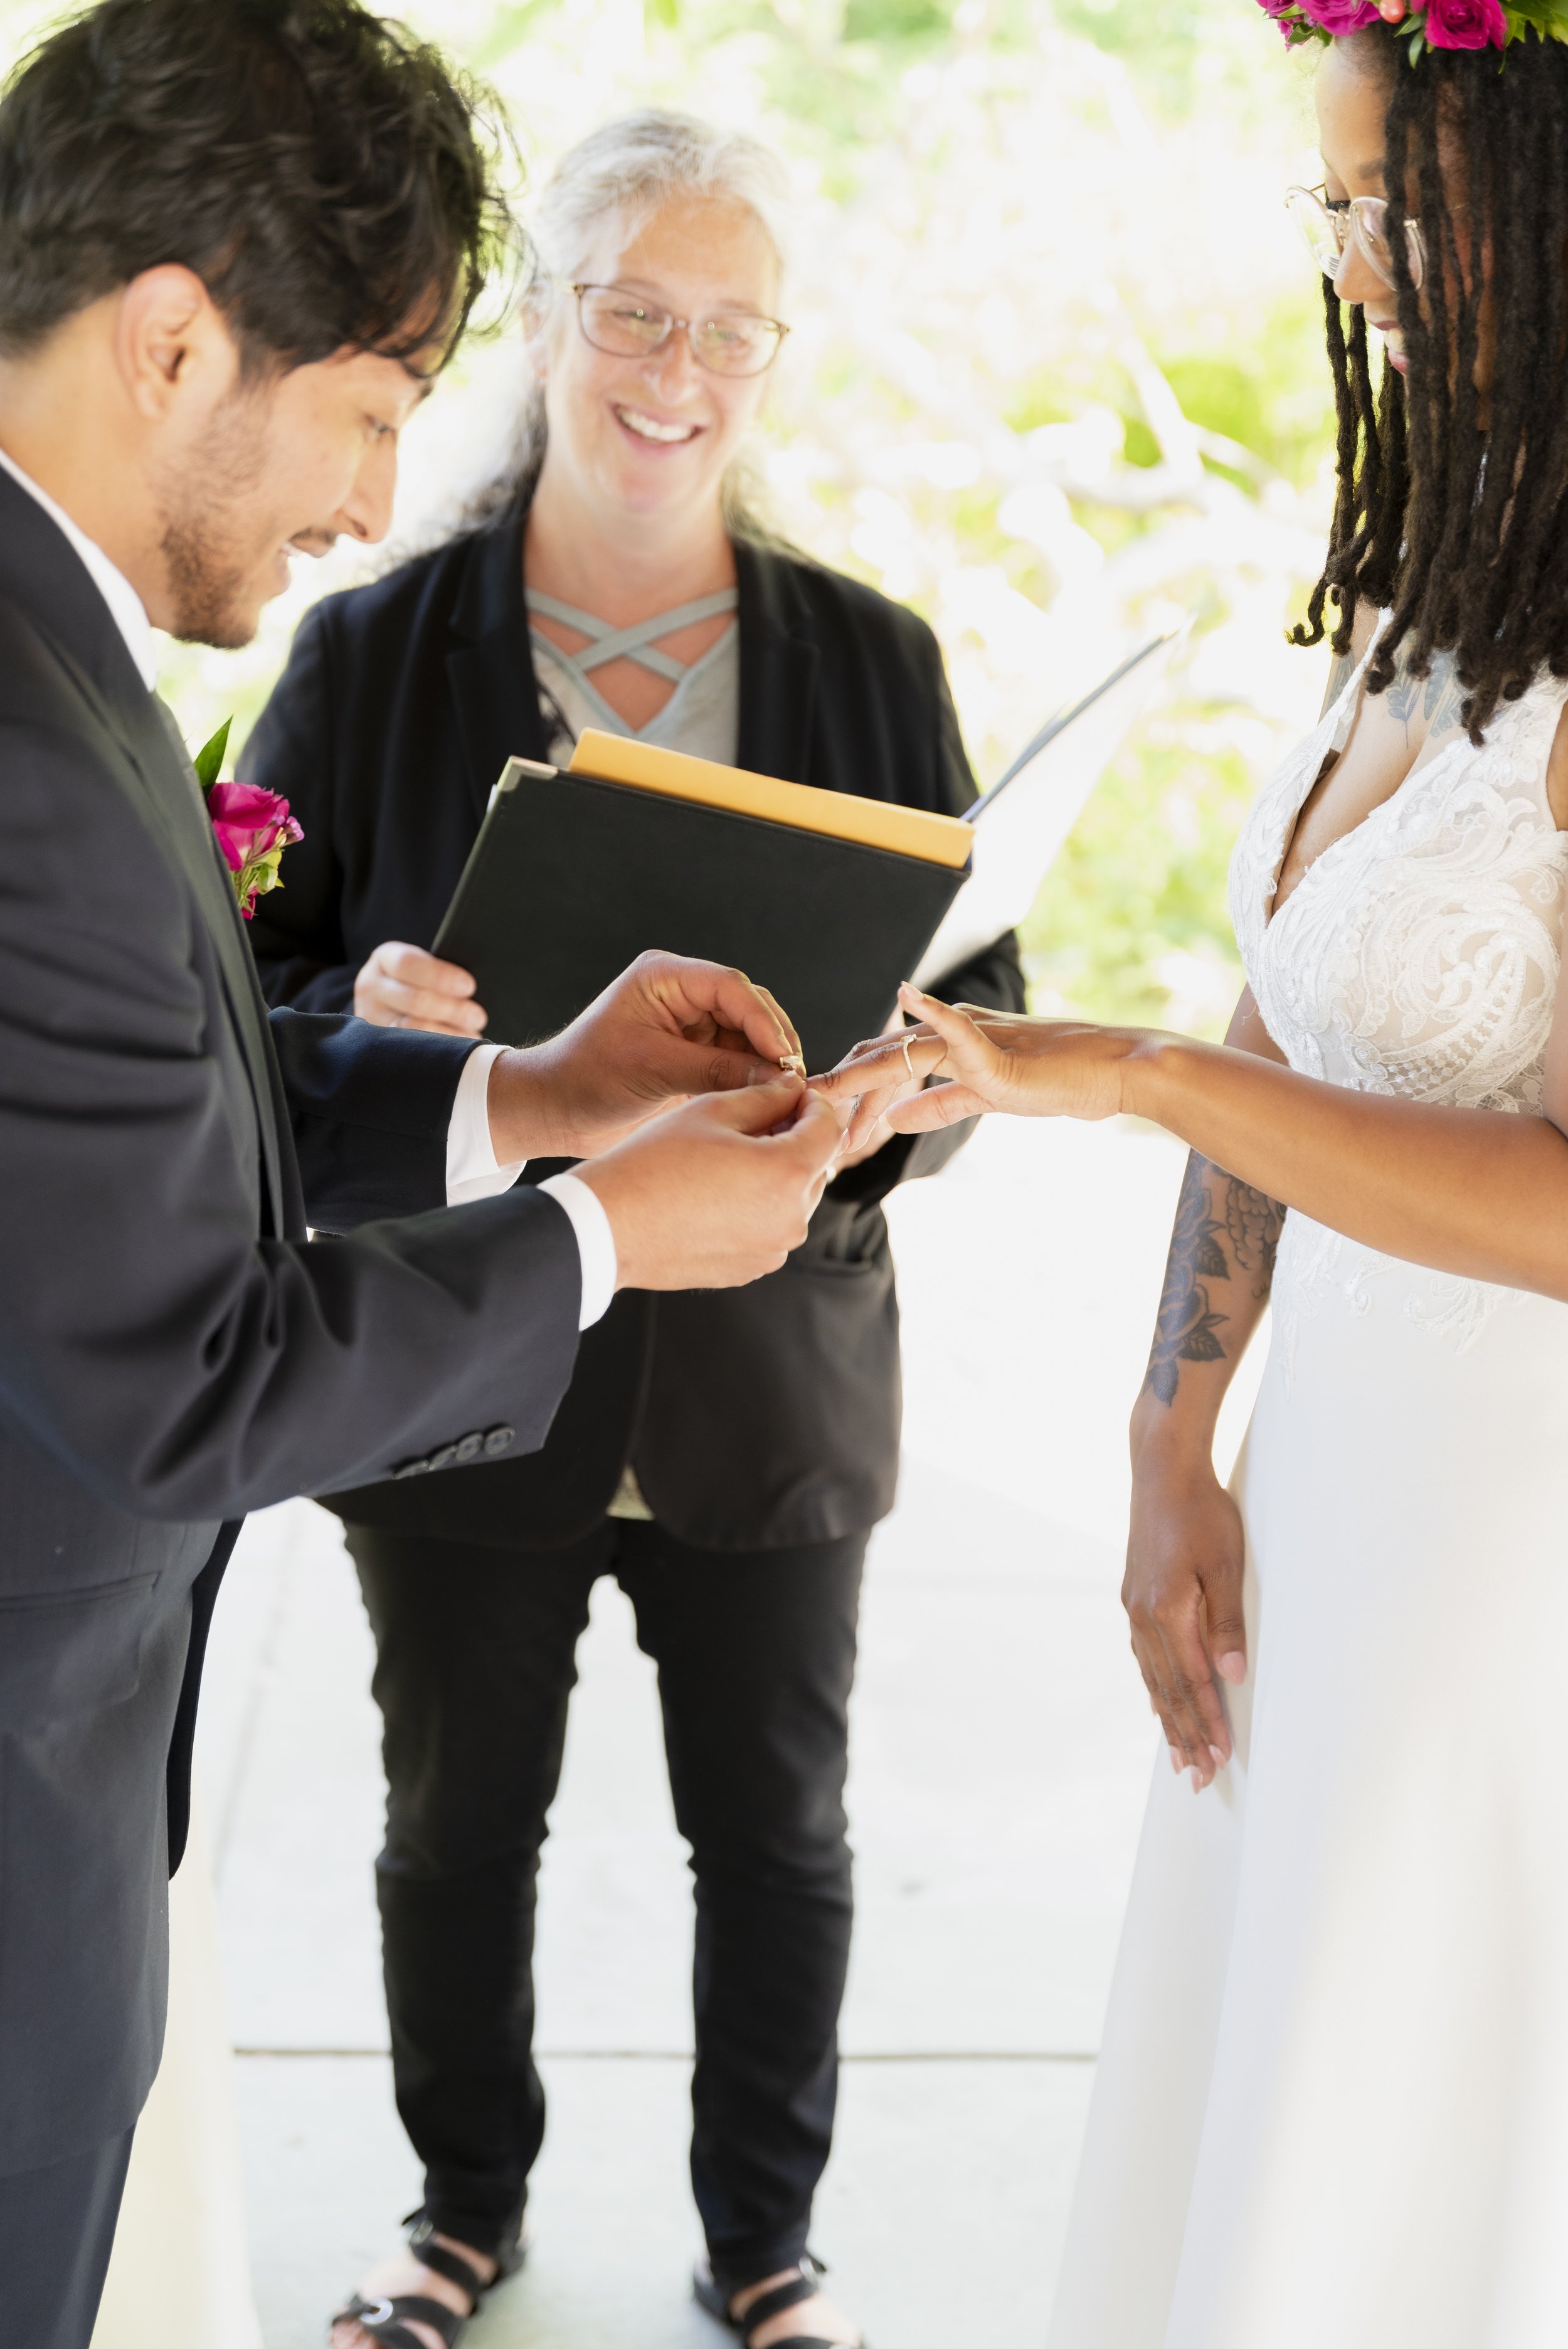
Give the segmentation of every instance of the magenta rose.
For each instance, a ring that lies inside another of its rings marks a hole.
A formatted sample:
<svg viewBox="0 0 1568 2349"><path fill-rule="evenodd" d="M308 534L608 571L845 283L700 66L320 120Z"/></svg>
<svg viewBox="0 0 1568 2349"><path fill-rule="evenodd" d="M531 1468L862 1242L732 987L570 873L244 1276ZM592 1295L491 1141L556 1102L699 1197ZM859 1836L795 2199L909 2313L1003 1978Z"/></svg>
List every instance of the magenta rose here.
<svg viewBox="0 0 1568 2349"><path fill-rule="evenodd" d="M1319 29L1335 37L1348 36L1381 21L1379 9L1368 0L1299 0L1303 12Z"/></svg>
<svg viewBox="0 0 1568 2349"><path fill-rule="evenodd" d="M255 897L280 885L278 868L284 849L304 838L300 825L290 816L288 800L255 786L236 781L212 783L205 796L218 845L231 872L242 917L253 918Z"/></svg>
<svg viewBox="0 0 1568 2349"><path fill-rule="evenodd" d="M1303 40L1312 38L1313 27L1303 14L1302 0L1258 0L1264 12L1276 25L1287 46L1292 47Z"/></svg>
<svg viewBox="0 0 1568 2349"><path fill-rule="evenodd" d="M1502 47L1507 36L1506 17L1499 0L1428 0L1423 28L1427 41L1432 47L1474 50L1489 45Z"/></svg>

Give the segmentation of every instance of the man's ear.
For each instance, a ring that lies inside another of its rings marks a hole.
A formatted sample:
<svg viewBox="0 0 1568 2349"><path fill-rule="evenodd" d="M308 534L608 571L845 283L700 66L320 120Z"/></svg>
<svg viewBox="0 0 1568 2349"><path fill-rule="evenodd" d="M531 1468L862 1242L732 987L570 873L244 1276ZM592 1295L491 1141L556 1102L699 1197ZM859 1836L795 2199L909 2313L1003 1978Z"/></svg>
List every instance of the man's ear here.
<svg viewBox="0 0 1568 2349"><path fill-rule="evenodd" d="M114 337L116 361L129 398L139 414L150 424L168 423L180 412L207 411L220 404L232 389L239 374L239 349L200 275L171 263L139 273L120 292Z"/></svg>

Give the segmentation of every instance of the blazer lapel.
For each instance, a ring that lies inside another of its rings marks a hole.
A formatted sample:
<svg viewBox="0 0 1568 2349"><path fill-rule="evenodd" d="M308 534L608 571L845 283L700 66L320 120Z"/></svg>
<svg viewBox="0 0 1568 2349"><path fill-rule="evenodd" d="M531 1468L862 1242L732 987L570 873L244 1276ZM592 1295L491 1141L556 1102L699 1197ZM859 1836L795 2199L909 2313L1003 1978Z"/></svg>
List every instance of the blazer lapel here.
<svg viewBox="0 0 1568 2349"><path fill-rule="evenodd" d="M522 541L525 510L521 507L505 523L473 539L449 623L459 644L447 657L446 671L464 750L467 775L477 821L482 821L492 791L509 758L515 755L543 761L548 746L530 648L522 568Z"/></svg>
<svg viewBox="0 0 1568 2349"><path fill-rule="evenodd" d="M172 715L159 697L150 696L143 710L115 713L123 720L116 729L136 768L155 822L191 886L217 953L227 1004L250 1078L274 1230L280 1237L291 1229L290 1201L284 1183L280 1135L280 1091L266 1009L227 868L222 862L191 761Z"/></svg>
<svg viewBox="0 0 1568 2349"><path fill-rule="evenodd" d="M743 539L735 543L740 637L740 714L737 764L745 769L802 783L813 782L810 746L820 656L805 633L803 616L791 609L787 570L765 549Z"/></svg>

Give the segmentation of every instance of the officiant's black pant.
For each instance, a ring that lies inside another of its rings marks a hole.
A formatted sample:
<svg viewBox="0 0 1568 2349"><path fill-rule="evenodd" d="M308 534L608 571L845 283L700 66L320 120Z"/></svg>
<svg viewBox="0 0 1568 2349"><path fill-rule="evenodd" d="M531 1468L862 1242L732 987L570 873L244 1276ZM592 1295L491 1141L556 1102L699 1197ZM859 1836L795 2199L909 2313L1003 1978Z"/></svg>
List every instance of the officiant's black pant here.
<svg viewBox="0 0 1568 2349"><path fill-rule="evenodd" d="M851 1882L842 1799L864 1535L794 1549L725 1554L685 1547L653 1524L615 1520L563 1550L518 1551L347 1527L379 1652L373 1689L383 1713L389 1823L377 1872L397 2108L426 2168L426 2208L438 2230L492 2252L513 2239L544 2127L544 2095L533 2063L531 1960L538 1860L559 1775L576 1648L597 1576L613 1572L634 1608L639 1644L656 1663L671 1792L696 1885L692 2181L716 2276L734 2288L795 2263L805 2248L813 2193L830 2149L837 2086L836 2030L851 1933Z"/></svg>

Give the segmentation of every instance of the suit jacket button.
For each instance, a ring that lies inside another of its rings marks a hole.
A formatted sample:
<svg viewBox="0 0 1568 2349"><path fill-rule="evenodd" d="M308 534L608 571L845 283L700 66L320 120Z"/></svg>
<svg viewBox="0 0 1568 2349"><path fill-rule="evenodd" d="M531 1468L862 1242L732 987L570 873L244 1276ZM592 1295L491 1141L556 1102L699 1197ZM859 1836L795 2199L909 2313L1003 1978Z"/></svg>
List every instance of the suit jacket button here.
<svg viewBox="0 0 1568 2349"><path fill-rule="evenodd" d="M400 1480L429 1472L431 1463L428 1458L418 1457L405 1462L395 1467L392 1473L394 1480Z"/></svg>
<svg viewBox="0 0 1568 2349"><path fill-rule="evenodd" d="M498 1457L511 1448L515 1441L515 1430L509 1426L499 1425L487 1432L483 1439L483 1451L486 1457L491 1458Z"/></svg>
<svg viewBox="0 0 1568 2349"><path fill-rule="evenodd" d="M484 1445L483 1436L478 1433L470 1433L459 1442L456 1447L456 1460L459 1464L465 1464L474 1461L482 1455Z"/></svg>
<svg viewBox="0 0 1568 2349"><path fill-rule="evenodd" d="M443 1469L453 1464L458 1456L459 1448L456 1443L449 1443L437 1450L429 1458L428 1466L433 1472Z"/></svg>

